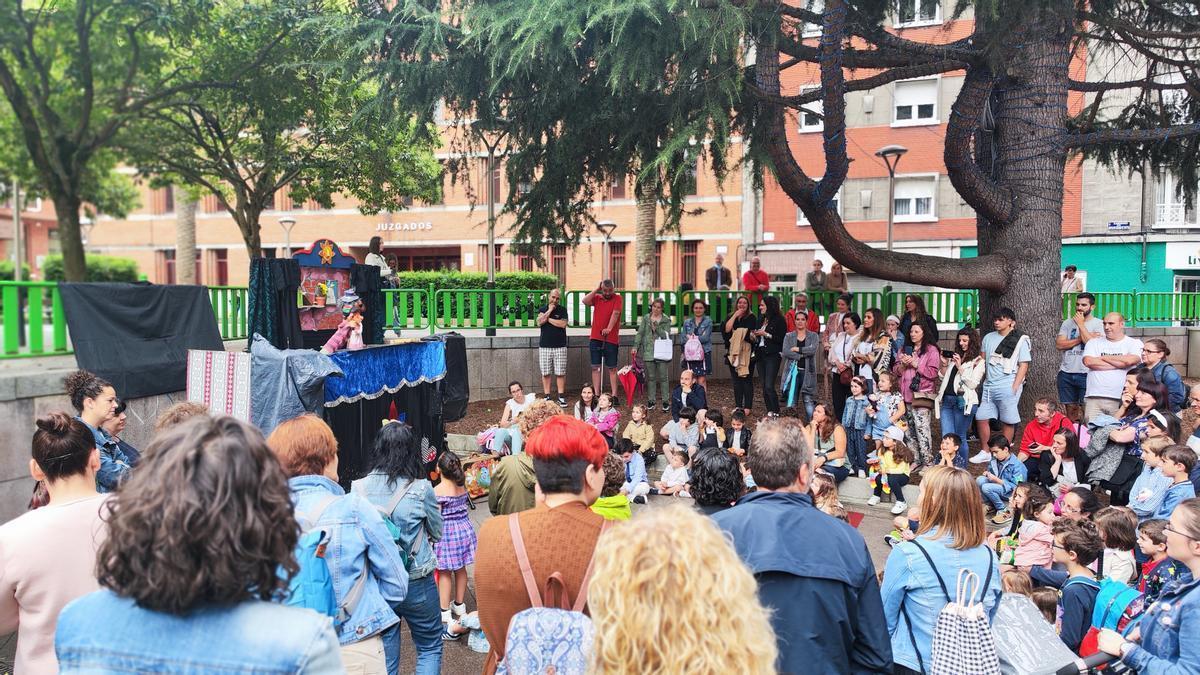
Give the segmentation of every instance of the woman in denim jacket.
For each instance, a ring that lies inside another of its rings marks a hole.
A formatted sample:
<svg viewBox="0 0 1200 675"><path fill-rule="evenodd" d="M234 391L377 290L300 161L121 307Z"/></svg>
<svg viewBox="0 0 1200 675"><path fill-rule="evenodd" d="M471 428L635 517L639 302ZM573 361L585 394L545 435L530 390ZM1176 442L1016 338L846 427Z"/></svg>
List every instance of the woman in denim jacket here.
<svg viewBox="0 0 1200 675"><path fill-rule="evenodd" d="M1170 585L1143 615L1138 627L1127 638L1112 630L1102 630L1099 636L1099 646L1102 651L1118 657L1140 675L1187 675L1200 672L1200 591L1196 591L1200 583L1200 499L1192 498L1180 503L1172 513L1166 532L1168 556L1188 566L1194 579L1188 583Z"/></svg>
<svg viewBox="0 0 1200 675"><path fill-rule="evenodd" d="M379 512L367 499L357 494L346 494L337 481L337 443L332 431L324 421L311 413L282 422L269 436L268 443L288 474L297 521L316 517L313 525L329 533L331 540L326 550L326 560L332 578L337 606L349 616L336 626L344 665L348 671L370 674L386 672L386 659L382 634L400 622L392 608L406 598L408 575L398 549ZM355 587L361 581L361 593Z"/></svg>
<svg viewBox="0 0 1200 675"><path fill-rule="evenodd" d="M298 535L285 475L257 430L230 417L210 418L205 414L158 434L136 471L110 501L109 535L97 554L97 577L103 589L72 602L60 614L54 638L60 673L155 672L225 673L229 672L318 673L343 672L337 639L329 619L311 611L271 602L280 598L297 568L293 553Z"/></svg>
<svg viewBox="0 0 1200 675"><path fill-rule="evenodd" d="M441 671L443 626L440 619L440 605L433 573L436 563L432 543L442 538L442 519L439 505L429 481L425 476L420 440L406 423L392 422L384 425L377 434L373 450L374 471L352 483L352 494L361 494L394 525L394 539L407 560L408 590L404 600L393 607L397 615L408 622L416 651L416 675L437 675ZM398 624L384 631L383 638L389 673L399 673L400 628ZM390 513L383 513L394 504Z"/></svg>
<svg viewBox="0 0 1200 675"><path fill-rule="evenodd" d="M926 671L931 665L933 630L940 612L957 590L955 586L960 570L967 569L978 575L981 592L973 601L981 601L988 616L994 616L1001 593L1000 570L995 554L985 543L986 528L975 482L968 471L945 466L935 466L922 473L919 526L916 539L898 544L892 551L886 563L881 593L897 674Z"/></svg>

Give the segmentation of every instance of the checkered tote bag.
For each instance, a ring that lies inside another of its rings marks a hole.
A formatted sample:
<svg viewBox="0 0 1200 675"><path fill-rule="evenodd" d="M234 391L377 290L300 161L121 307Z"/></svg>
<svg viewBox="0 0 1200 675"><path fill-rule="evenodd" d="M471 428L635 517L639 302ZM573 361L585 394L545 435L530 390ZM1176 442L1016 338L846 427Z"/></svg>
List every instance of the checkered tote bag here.
<svg viewBox="0 0 1200 675"><path fill-rule="evenodd" d="M1000 664L989 622L982 603L982 593L978 576L969 570L961 569L958 576L956 601L947 603L938 616L933 635L931 675L1001 675ZM980 601L973 600L978 595Z"/></svg>

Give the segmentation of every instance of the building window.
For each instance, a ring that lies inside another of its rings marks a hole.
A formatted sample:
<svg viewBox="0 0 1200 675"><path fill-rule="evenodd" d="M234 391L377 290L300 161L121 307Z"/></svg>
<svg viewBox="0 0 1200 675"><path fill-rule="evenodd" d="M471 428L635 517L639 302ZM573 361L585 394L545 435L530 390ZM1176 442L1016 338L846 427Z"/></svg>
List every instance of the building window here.
<svg viewBox="0 0 1200 675"><path fill-rule="evenodd" d="M823 27L819 24L807 23L803 23L802 33L802 37L807 38L816 37L820 35ZM824 0L804 0L804 5L805 9L822 15L824 11Z"/></svg>
<svg viewBox="0 0 1200 675"><path fill-rule="evenodd" d="M927 25L940 23L940 0L898 0L896 8L897 13L895 27Z"/></svg>
<svg viewBox="0 0 1200 675"><path fill-rule="evenodd" d="M688 196L696 196L698 193L698 159L693 159L686 170L685 183L685 194Z"/></svg>
<svg viewBox="0 0 1200 675"><path fill-rule="evenodd" d="M212 254L211 265L214 278L209 280L210 283L217 286L226 286L229 284L228 265L228 249L213 249Z"/></svg>
<svg viewBox="0 0 1200 675"><path fill-rule="evenodd" d="M804 104L798 111L799 130L801 133L818 132L823 129L823 104L820 100L813 102ZM802 94L819 89L819 87L813 86L805 86L800 88L800 93Z"/></svg>
<svg viewBox="0 0 1200 675"><path fill-rule="evenodd" d="M937 105L939 80L935 78L897 82L894 91L894 113L892 126L907 126L933 124L937 123Z"/></svg>
<svg viewBox="0 0 1200 675"><path fill-rule="evenodd" d="M203 197L201 203L201 210L205 213L216 213L222 210L222 207L219 199L216 195L210 194Z"/></svg>
<svg viewBox="0 0 1200 675"><path fill-rule="evenodd" d="M550 261L551 273L557 277L560 287L566 287L567 253L567 246L564 244L555 244L550 246Z"/></svg>
<svg viewBox="0 0 1200 675"><path fill-rule="evenodd" d="M294 210L294 203L290 195L286 191L286 187L284 189L276 192L274 196L274 208L278 211L290 211Z"/></svg>
<svg viewBox="0 0 1200 675"><path fill-rule="evenodd" d="M811 224L798 205L796 208L796 223L797 227L806 227ZM839 215L842 215L841 202L841 192L840 188L838 192L830 201L830 205Z"/></svg>
<svg viewBox="0 0 1200 675"><path fill-rule="evenodd" d="M162 265L164 284L173 284L177 283L176 262L176 250L169 250L161 251L161 263ZM202 273L201 251L197 249L195 259L195 284L204 284Z"/></svg>
<svg viewBox="0 0 1200 675"><path fill-rule="evenodd" d="M478 258L481 271L487 272L487 244L480 244L478 250ZM502 248L502 244L495 244L494 249L493 261L495 272L501 271Z"/></svg>
<svg viewBox="0 0 1200 675"><path fill-rule="evenodd" d="M613 282L615 288L620 289L625 289L625 275L627 242L610 242L609 247L609 275Z"/></svg>
<svg viewBox="0 0 1200 675"><path fill-rule="evenodd" d="M1178 179L1171 172L1163 170L1155 182L1156 198L1156 206L1155 219L1153 227L1157 229L1188 228L1194 228L1199 227L1196 209L1188 206L1182 197L1178 193Z"/></svg>
<svg viewBox="0 0 1200 675"><path fill-rule="evenodd" d="M533 256L523 253L518 253L516 256L516 266L519 271L528 272L532 272L534 269L534 260Z"/></svg>
<svg viewBox="0 0 1200 675"><path fill-rule="evenodd" d="M174 213L173 189L170 185L166 187L157 189L153 193L151 201L154 215L162 215Z"/></svg>
<svg viewBox="0 0 1200 675"><path fill-rule="evenodd" d="M893 210L896 222L927 222L936 220L935 206L937 181L936 176L925 178L905 178L896 180Z"/></svg>
<svg viewBox="0 0 1200 675"><path fill-rule="evenodd" d="M608 187L607 198L611 200L626 199L626 175L622 174L613 178Z"/></svg>
<svg viewBox="0 0 1200 675"><path fill-rule="evenodd" d="M691 284L694 289L697 285L697 267L698 241L685 241L680 243L680 258L681 266L680 279L681 283Z"/></svg>
<svg viewBox="0 0 1200 675"><path fill-rule="evenodd" d="M502 185L501 174L502 168L498 158L495 162L495 167L491 173L491 186L492 194L496 203L504 203L504 198L501 191ZM484 176L483 189L488 191L487 174L488 161L485 157L482 161L482 175ZM486 193L482 195L485 205L489 195Z"/></svg>
<svg viewBox="0 0 1200 675"><path fill-rule="evenodd" d="M654 257L653 274L652 285L654 289L660 289L662 286L661 264L662 258L662 252L663 242L657 240L655 244Z"/></svg>

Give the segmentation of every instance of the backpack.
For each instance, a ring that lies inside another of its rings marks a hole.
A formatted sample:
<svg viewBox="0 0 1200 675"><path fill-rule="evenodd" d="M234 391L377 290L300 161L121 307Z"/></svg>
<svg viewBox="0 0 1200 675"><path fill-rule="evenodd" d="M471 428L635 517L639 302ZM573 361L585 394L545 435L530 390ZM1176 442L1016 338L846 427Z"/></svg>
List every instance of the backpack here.
<svg viewBox="0 0 1200 675"><path fill-rule="evenodd" d="M987 615L983 611L983 602L994 571L993 561L989 551L987 574L981 586L976 575L968 570L960 569L956 587L957 598L951 597L945 582L929 554L915 538L912 542L926 559L936 578L947 603L939 613L934 629L931 650L932 661L928 670L916 642L911 619L904 604L900 606L908 629L910 641L922 673L929 672L935 675L952 673L956 675L1000 675L1000 663ZM979 590L978 602L973 600L975 588Z"/></svg>
<svg viewBox="0 0 1200 675"><path fill-rule="evenodd" d="M1124 634L1137 624L1145 608L1144 596L1138 590L1118 581L1103 577L1098 583L1084 579L1070 579L1064 586L1073 582L1094 585L1098 588L1091 619L1092 625L1085 634L1079 649L1080 656L1086 657L1099 653L1098 637L1101 630L1108 629ZM1103 559L1101 556L1098 569L1103 575Z"/></svg>
<svg viewBox="0 0 1200 675"><path fill-rule="evenodd" d="M402 544L402 532L392 519L392 514L400 502L413 486L417 479L412 479L404 488L399 491L385 507L375 507L382 517L385 525L396 544L407 572L411 572L411 566L427 536L427 532L423 523L420 528L410 547L406 549Z"/></svg>
<svg viewBox="0 0 1200 675"><path fill-rule="evenodd" d="M296 512L296 519L302 528L294 553L300 568L289 582L288 592L284 604L313 610L334 618L335 626L339 626L349 618L363 593L367 574L362 574L352 587L343 604L338 606L331 574L325 556L331 537L327 531L315 527L325 510L339 498L335 494L324 497L310 512Z"/></svg>
<svg viewBox="0 0 1200 675"><path fill-rule="evenodd" d="M548 673L559 675L583 675L586 671L592 647L594 629L591 619L583 613L587 600L587 591L594 564L594 553L589 562L575 601L571 604L560 572L556 571L547 579L543 593L539 592L525 547L516 513L508 517L511 536L526 590L532 606L515 614L510 621L505 641L505 656L499 663L496 671L498 675ZM557 590L557 604L550 606L544 604L543 599L550 600ZM601 535L608 528L611 522L606 520L601 529Z"/></svg>
<svg viewBox="0 0 1200 675"><path fill-rule="evenodd" d="M687 361L705 361L703 345L695 334L691 334L686 340L683 347L683 358Z"/></svg>

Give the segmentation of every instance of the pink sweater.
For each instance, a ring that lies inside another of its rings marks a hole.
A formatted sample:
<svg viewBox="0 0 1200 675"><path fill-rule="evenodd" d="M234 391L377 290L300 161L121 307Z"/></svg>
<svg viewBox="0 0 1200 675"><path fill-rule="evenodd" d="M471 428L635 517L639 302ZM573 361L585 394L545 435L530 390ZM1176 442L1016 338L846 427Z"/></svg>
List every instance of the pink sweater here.
<svg viewBox="0 0 1200 675"><path fill-rule="evenodd" d="M1026 520L1021 523L1018 533L1019 544L1014 555L1014 565L1018 567L1032 567L1036 566L1047 567L1051 564L1053 555L1052 547L1054 542L1051 527L1035 520Z"/></svg>
<svg viewBox="0 0 1200 675"><path fill-rule="evenodd" d="M588 421L599 431L604 435L611 438L614 434L614 432L619 423L620 413L616 410L611 408L607 411L603 412L597 410L595 415Z"/></svg>
<svg viewBox="0 0 1200 675"><path fill-rule="evenodd" d="M54 648L55 628L60 611L68 602L99 589L95 576L96 551L107 534L107 529L99 517L107 495L99 495L59 505L52 504L24 514L0 527L0 635L18 631L15 673L54 673L58 671Z"/></svg>

